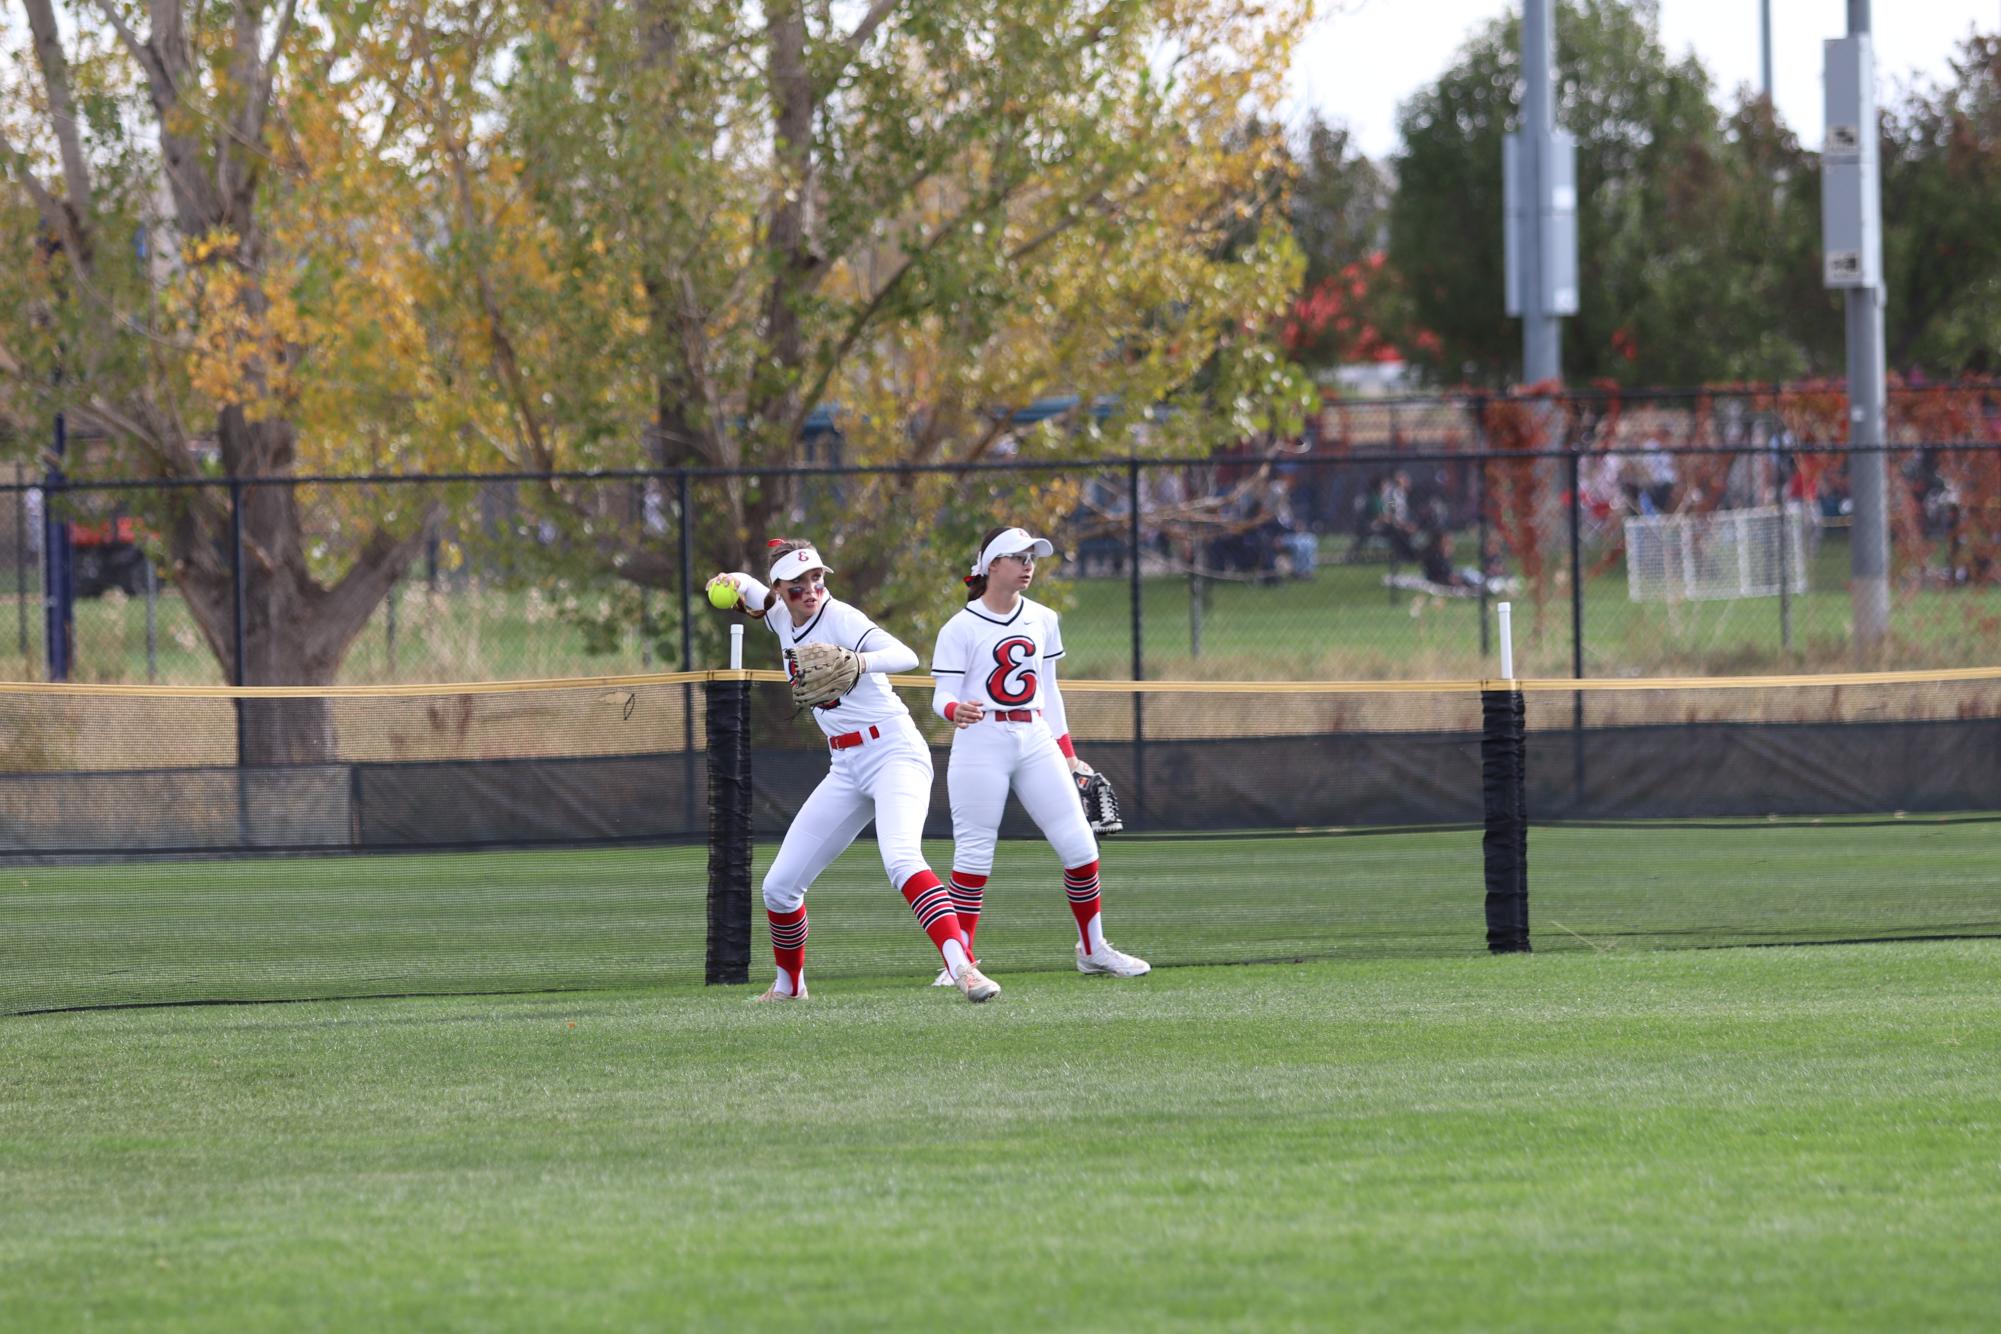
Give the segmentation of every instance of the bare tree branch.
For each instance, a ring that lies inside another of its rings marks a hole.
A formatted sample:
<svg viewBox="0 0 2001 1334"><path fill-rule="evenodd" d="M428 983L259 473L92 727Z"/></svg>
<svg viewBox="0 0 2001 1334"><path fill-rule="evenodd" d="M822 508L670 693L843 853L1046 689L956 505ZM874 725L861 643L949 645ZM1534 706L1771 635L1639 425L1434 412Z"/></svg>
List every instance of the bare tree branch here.
<svg viewBox="0 0 2001 1334"><path fill-rule="evenodd" d="M875 0L869 10L845 39L845 44L851 53L859 53L883 22L899 7L901 0Z"/></svg>
<svg viewBox="0 0 2001 1334"><path fill-rule="evenodd" d="M725 411L716 377L710 373L706 331L702 309L691 278L684 268L679 275L681 302L679 320L686 362L692 375L697 379L703 394L706 423L706 452L712 464L727 462L732 467L738 460L729 457L729 437L724 427Z"/></svg>
<svg viewBox="0 0 2001 1334"><path fill-rule="evenodd" d="M983 432L961 456L961 461L977 462L982 459L995 443L1013 424L1012 412L1002 411L992 418ZM940 432L920 441L913 462L928 462L937 455L939 445L944 443L944 433Z"/></svg>
<svg viewBox="0 0 2001 1334"><path fill-rule="evenodd" d="M244 125L260 90L261 27L258 14L243 0L233 0L231 52L228 78L231 88L246 90L246 95L233 120L215 127L221 132L215 148L217 188L233 216L247 210L239 208L239 201L247 202L256 175L255 164L230 150L232 146L244 143Z"/></svg>
<svg viewBox="0 0 2001 1334"><path fill-rule="evenodd" d="M48 96L52 123L60 151L65 187L70 207L80 215L87 213L92 192L88 163L82 145L67 63L50 0L23 0L33 35L36 54Z"/></svg>
<svg viewBox="0 0 2001 1334"><path fill-rule="evenodd" d="M547 471L554 468L554 454L539 418L509 330L507 318L485 262L476 253L473 258L475 282L491 348L491 363L512 404L518 455L522 464ZM426 31L419 25L415 30L419 62L429 77L437 99L423 102L430 114L434 132L449 164L460 228L468 238L480 237L484 225L474 198L468 148L464 140L445 119L443 91L445 79L436 64Z"/></svg>
<svg viewBox="0 0 2001 1334"><path fill-rule="evenodd" d="M799 399L789 433L795 438L831 381L833 374L864 336L889 301L921 263L970 221L1006 205L1017 193L1031 183L1026 177L1011 181L957 212L935 231L920 248L908 253L904 262L853 316L832 349L821 354L822 364L809 393ZM1079 215L1074 215L1031 242L1028 248L1036 248L1075 223Z"/></svg>
<svg viewBox="0 0 2001 1334"><path fill-rule="evenodd" d="M123 45L146 74L155 108L163 112L174 104L178 96L178 91L165 65L151 43L140 39L118 12L113 0L94 0L95 7L113 29Z"/></svg>
<svg viewBox="0 0 2001 1334"><path fill-rule="evenodd" d="M4 131L0 129L0 157L10 160L15 166L15 176L35 203L45 223L61 237L65 246L80 252L82 243L76 220L65 207L63 201L55 197L46 184L36 177L25 154L8 139Z"/></svg>
<svg viewBox="0 0 2001 1334"><path fill-rule="evenodd" d="M178 450L183 438L174 423L165 423L170 429L163 432L119 405L107 401L102 395L92 394L88 399L72 406L78 424L122 437L141 447L154 464L160 476L171 477L193 476L190 461Z"/></svg>
<svg viewBox="0 0 2001 1334"><path fill-rule="evenodd" d="M262 58L254 93L245 109L243 121L243 138L253 144L261 141L263 126L272 94L276 67L294 22L296 0L283 0L270 49Z"/></svg>
<svg viewBox="0 0 2001 1334"><path fill-rule="evenodd" d="M1109 215L1117 210L1101 190L1078 202L1077 210L1066 213L1062 219L1019 245L1008 253L1008 262L1015 263L1028 257L1052 241L1076 227L1090 211L1095 210Z"/></svg>
<svg viewBox="0 0 2001 1334"><path fill-rule="evenodd" d="M319 600L317 611L330 633L343 646L351 641L421 551L438 509L435 503L427 505L418 524L405 537L393 538L384 528L373 531L347 571Z"/></svg>

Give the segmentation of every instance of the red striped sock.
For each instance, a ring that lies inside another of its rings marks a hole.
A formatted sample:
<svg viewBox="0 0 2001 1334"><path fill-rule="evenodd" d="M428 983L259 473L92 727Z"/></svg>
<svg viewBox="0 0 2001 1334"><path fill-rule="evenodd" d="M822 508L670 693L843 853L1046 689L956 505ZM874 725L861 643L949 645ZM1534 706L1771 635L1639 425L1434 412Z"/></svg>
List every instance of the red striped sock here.
<svg viewBox="0 0 2001 1334"><path fill-rule="evenodd" d="M791 994L799 995L808 927L806 910L803 906L785 913L767 908L770 937L777 968L788 978Z"/></svg>
<svg viewBox="0 0 2001 1334"><path fill-rule="evenodd" d="M1085 949L1089 951L1092 947L1089 937L1089 923L1099 915L1101 909L1100 896L1099 862L1094 860L1078 867L1064 869L1064 885L1069 905L1076 920Z"/></svg>
<svg viewBox="0 0 2001 1334"><path fill-rule="evenodd" d="M941 952L948 941L956 940L965 948L967 943L954 908L951 894L929 869L916 873L899 888L924 930Z"/></svg>
<svg viewBox="0 0 2001 1334"><path fill-rule="evenodd" d="M968 949L970 954L983 904L984 888L988 881L988 877L954 869L950 877L950 893Z"/></svg>

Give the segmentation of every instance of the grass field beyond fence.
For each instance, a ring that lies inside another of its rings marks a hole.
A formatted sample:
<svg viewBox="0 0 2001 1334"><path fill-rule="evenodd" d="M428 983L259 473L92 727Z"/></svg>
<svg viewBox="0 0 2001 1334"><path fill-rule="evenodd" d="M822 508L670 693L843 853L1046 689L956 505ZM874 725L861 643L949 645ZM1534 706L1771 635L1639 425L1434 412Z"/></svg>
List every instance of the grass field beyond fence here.
<svg viewBox="0 0 2001 1334"><path fill-rule="evenodd" d="M1491 672L1498 661L1490 637L1483 655L1480 599L1441 597L1385 586L1386 564L1338 564L1346 539L1326 539L1326 558L1312 579L1267 582L1151 574L1142 581L1143 664L1149 677L1227 679L1465 678ZM645 643L635 626L601 644L563 612L566 599L604 600L604 590L575 594L497 585L430 588L411 580L395 592L396 615L380 607L351 649L340 675L341 683L519 679L678 669L678 632L665 634L666 646ZM1783 606L1776 597L1676 604L1631 602L1623 563L1587 570L1583 601L1585 668L1592 675L1844 670L1853 666L1847 542L1836 532L1823 541L1813 563L1811 591ZM77 605L75 680L220 685L224 674L173 589L163 588L155 604L149 650L145 600L115 593ZM1894 597L1888 666L1907 668L1979 665L2001 661L2001 587L1899 586ZM1130 584L1123 578L1066 579L1058 561L1043 594L1065 608L1066 670L1072 676L1127 677L1133 668ZM1548 583L1539 606L1533 589L1514 590L1517 661L1523 675L1566 676L1573 670L1572 610L1567 567ZM17 620L12 676L30 680L45 676L40 603L0 599L0 627ZM872 605L866 591L841 588L835 590L876 613L925 654L931 632ZM654 594L663 609L674 595Z"/></svg>

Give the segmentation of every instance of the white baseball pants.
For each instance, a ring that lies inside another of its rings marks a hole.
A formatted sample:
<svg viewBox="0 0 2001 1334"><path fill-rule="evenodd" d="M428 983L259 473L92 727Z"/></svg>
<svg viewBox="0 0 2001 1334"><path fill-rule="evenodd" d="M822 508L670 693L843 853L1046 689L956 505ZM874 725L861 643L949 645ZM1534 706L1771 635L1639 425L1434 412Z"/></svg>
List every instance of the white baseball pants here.
<svg viewBox="0 0 2001 1334"><path fill-rule="evenodd" d="M907 717L880 725L883 735L852 748L832 752L829 773L804 802L787 831L762 885L763 901L772 911L789 912L800 907L811 884L853 841L871 820L875 821L878 846L891 884L899 888L926 866L920 843L934 776L929 750L914 722Z"/></svg>
<svg viewBox="0 0 2001 1334"><path fill-rule="evenodd" d="M979 875L991 873L997 836L1010 789L1055 850L1063 868L1079 867L1098 859L1098 846L1084 814L1073 776L1046 723L1040 717L1028 722L996 722L986 719L954 731L947 774L955 844L952 869Z"/></svg>

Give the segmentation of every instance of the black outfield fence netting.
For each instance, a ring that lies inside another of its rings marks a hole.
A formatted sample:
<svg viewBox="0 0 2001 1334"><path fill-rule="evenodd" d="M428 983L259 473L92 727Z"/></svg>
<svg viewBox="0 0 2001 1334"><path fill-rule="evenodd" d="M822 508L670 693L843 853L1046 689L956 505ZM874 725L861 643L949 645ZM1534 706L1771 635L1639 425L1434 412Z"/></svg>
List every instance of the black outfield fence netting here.
<svg viewBox="0 0 2001 1334"><path fill-rule="evenodd" d="M773 672L721 672L492 686L383 687L332 692L7 686L0 698L0 1013L149 1004L649 986L762 979L770 965L759 885L791 818L829 766L825 743ZM1102 840L1104 912L1112 939L1161 966L1331 958L2001 935L2001 669L1749 680L1323 683L1071 681L1063 686L1077 748L1118 790L1127 829ZM808 971L816 979L897 974L925 984L936 960L864 833L811 890ZM979 930L980 954L992 974L1069 967L1073 931L1056 856L1011 803ZM324 751L307 764L236 766L238 715L276 695L303 711ZM899 688L933 745L935 780L925 851L941 876L953 861L945 782L950 737L916 679Z"/></svg>

